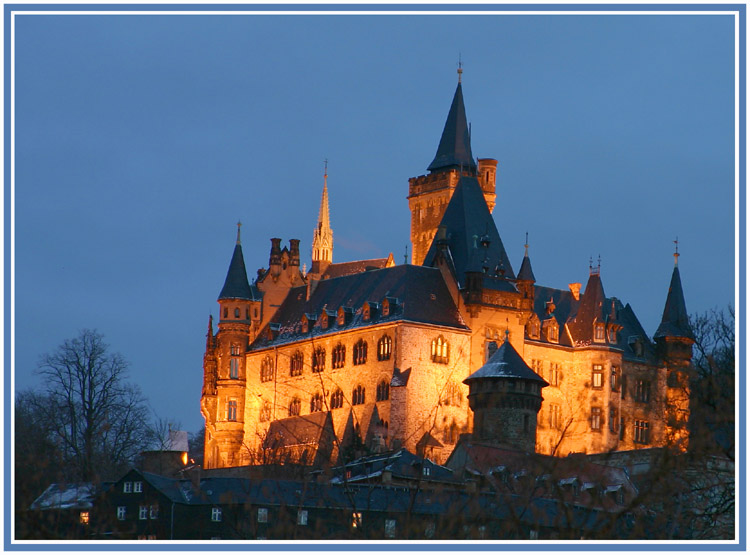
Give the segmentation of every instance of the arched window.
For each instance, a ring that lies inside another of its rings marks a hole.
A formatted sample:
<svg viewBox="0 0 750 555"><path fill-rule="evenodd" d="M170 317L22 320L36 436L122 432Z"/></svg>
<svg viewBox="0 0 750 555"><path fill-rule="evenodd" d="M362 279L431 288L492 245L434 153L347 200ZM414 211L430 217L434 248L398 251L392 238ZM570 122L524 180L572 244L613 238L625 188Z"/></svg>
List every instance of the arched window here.
<svg viewBox="0 0 750 555"><path fill-rule="evenodd" d="M378 349L377 356L379 361L389 360L391 356L392 346L392 341L391 337L387 335L383 335L378 342Z"/></svg>
<svg viewBox="0 0 750 555"><path fill-rule="evenodd" d="M273 360L268 355L261 363L261 382L265 382L273 380L274 367Z"/></svg>
<svg viewBox="0 0 750 555"><path fill-rule="evenodd" d="M296 351L290 358L290 376L298 376L302 374L304 359L303 355L301 351Z"/></svg>
<svg viewBox="0 0 750 555"><path fill-rule="evenodd" d="M310 413L318 412L323 410L323 397L321 393L317 393L311 398L310 409Z"/></svg>
<svg viewBox="0 0 750 555"><path fill-rule="evenodd" d="M331 394L330 408L333 409L342 408L344 399L343 391L340 389L338 389Z"/></svg>
<svg viewBox="0 0 750 555"><path fill-rule="evenodd" d="M450 381L446 386L441 399L441 404L449 406L455 406L460 407L463 399L461 388L458 383L454 381Z"/></svg>
<svg viewBox="0 0 750 555"><path fill-rule="evenodd" d="M332 368L337 369L343 367L345 363L346 349L344 345L338 344L334 349L332 355Z"/></svg>
<svg viewBox="0 0 750 555"><path fill-rule="evenodd" d="M438 363L447 364L449 360L449 345L447 341L441 335L432 341L431 352L431 357L432 361Z"/></svg>
<svg viewBox="0 0 750 555"><path fill-rule="evenodd" d="M289 416L297 416L300 414L301 406L301 402L299 398L295 396L291 401L289 405Z"/></svg>
<svg viewBox="0 0 750 555"><path fill-rule="evenodd" d="M324 348L320 347L314 351L312 361L312 372L322 372L325 368L325 361L326 353Z"/></svg>
<svg viewBox="0 0 750 555"><path fill-rule="evenodd" d="M360 365L366 363L367 359L367 344L362 338L354 345L353 352L353 365Z"/></svg>
<svg viewBox="0 0 750 555"><path fill-rule="evenodd" d="M389 383L385 380L381 380L377 387L376 396L376 401L385 401L389 399Z"/></svg>
<svg viewBox="0 0 750 555"><path fill-rule="evenodd" d="M365 400L365 388L359 384L357 387L355 387L352 393L352 405L357 405L364 404Z"/></svg>
<svg viewBox="0 0 750 555"><path fill-rule="evenodd" d="M271 418L271 406L270 402L266 400L263 403L260 413L260 421L263 422L269 421Z"/></svg>

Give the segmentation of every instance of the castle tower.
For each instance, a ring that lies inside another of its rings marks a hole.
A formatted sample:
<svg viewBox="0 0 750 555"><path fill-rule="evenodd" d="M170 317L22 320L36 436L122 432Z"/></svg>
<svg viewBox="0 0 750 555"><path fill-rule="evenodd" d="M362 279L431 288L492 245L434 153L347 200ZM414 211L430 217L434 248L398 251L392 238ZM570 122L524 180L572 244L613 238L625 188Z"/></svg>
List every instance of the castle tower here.
<svg viewBox="0 0 750 555"><path fill-rule="evenodd" d="M463 381L469 388L469 404L474 413L473 432L474 441L512 447L531 452L535 451L537 420L537 414L541 408L542 398L541 390L549 384L531 369L512 346L506 335L506 340L484 365Z"/></svg>
<svg viewBox="0 0 750 555"><path fill-rule="evenodd" d="M204 373L207 377L201 404L201 410L206 420L206 434L204 460L207 468L238 465L244 431L245 355L249 340L254 309L260 304L259 296L248 282L240 238L240 223L238 223L237 240L224 284L219 296L220 316L217 335L211 338L211 320L209 324L209 336L207 340L207 354L204 358Z"/></svg>
<svg viewBox="0 0 750 555"><path fill-rule="evenodd" d="M312 260L311 273L317 275L323 274L328 266L332 263L333 237L333 233L330 224L329 204L328 200L327 179L327 160L326 162L324 176L324 185L321 200L318 221L314 233L312 248Z"/></svg>
<svg viewBox="0 0 750 555"><path fill-rule="evenodd" d="M458 67L459 80L443 131L435 157L428 167L429 174L409 179L409 193L408 197L411 217L412 264L421 265L426 256L441 220L461 176L477 177L490 212L495 208L495 182L497 161L492 159L481 159L478 166L473 157L470 139L470 130L466 116L461 83L462 68Z"/></svg>
<svg viewBox="0 0 750 555"><path fill-rule="evenodd" d="M532 310L534 303L534 284L536 281L531 265L530 259L528 253L528 233L527 235L524 257L516 279L517 287L522 296L521 304L521 308L525 310Z"/></svg>

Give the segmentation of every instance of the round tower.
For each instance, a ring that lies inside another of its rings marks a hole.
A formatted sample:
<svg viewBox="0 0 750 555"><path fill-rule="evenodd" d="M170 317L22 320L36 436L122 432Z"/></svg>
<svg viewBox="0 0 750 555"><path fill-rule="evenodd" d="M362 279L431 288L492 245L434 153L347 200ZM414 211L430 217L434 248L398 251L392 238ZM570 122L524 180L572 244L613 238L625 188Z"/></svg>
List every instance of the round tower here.
<svg viewBox="0 0 750 555"><path fill-rule="evenodd" d="M534 452L536 441L537 414L541 407L542 400L541 389L549 384L534 372L523 360L511 344L506 334L506 339L503 344L482 367L465 379L463 383L469 386L469 404L474 413L473 434L474 441L519 449L528 452Z"/></svg>

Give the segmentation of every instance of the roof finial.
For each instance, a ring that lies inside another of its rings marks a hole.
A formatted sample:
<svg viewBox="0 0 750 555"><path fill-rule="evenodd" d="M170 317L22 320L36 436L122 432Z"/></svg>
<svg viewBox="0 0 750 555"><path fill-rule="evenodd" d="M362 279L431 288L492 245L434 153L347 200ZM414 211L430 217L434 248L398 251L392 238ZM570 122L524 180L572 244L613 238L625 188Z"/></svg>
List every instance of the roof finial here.
<svg viewBox="0 0 750 555"><path fill-rule="evenodd" d="M240 241L240 229L242 224L241 221L238 221L237 224L237 238L236 242L239 246L241 244Z"/></svg>
<svg viewBox="0 0 750 555"><path fill-rule="evenodd" d="M675 264L675 268L678 264L678 259L680 255L678 251L678 238L676 237L677 238L673 241L675 245L675 252L673 256L674 256Z"/></svg>
<svg viewBox="0 0 750 555"><path fill-rule="evenodd" d="M509 323L507 317L506 320L506 324L505 337L505 341L508 342L509 340L509 333L510 335L509 328Z"/></svg>
<svg viewBox="0 0 750 555"><path fill-rule="evenodd" d="M601 263L601 256L599 253L598 257L597 272L598 273L600 273Z"/></svg>
<svg viewBox="0 0 750 555"><path fill-rule="evenodd" d="M404 264L407 264L408 262L408 245L409 244L405 245L404 260Z"/></svg>
<svg viewBox="0 0 750 555"><path fill-rule="evenodd" d="M327 166L328 162L327 157L324 161L325 166L324 167L324 186L328 185L327 184Z"/></svg>
<svg viewBox="0 0 750 555"><path fill-rule="evenodd" d="M458 70L457 69L458 77L458 83L460 84L463 71L462 68L461 53L459 53Z"/></svg>
<svg viewBox="0 0 750 555"><path fill-rule="evenodd" d="M525 248L525 256L528 256L528 246L529 248L528 241L528 232L526 232L526 238L524 246Z"/></svg>

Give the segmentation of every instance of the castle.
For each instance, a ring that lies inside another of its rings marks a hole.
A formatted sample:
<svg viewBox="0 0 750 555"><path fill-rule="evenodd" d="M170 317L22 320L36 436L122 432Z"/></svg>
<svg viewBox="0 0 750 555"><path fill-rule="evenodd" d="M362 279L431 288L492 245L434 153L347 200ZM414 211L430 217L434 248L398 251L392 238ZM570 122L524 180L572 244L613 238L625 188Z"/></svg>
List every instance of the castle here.
<svg viewBox="0 0 750 555"><path fill-rule="evenodd" d="M395 265L392 257L334 264L326 172L309 273L300 269L299 240L290 239L288 247L273 237L268 265L249 283L237 228L237 240L219 300L218 331L209 318L201 406L206 423L204 466L213 468L289 460L309 464L325 464L344 454L404 447L439 462L446 461L462 434L474 432L476 439L561 457L573 452L597 453L667 445L686 446L689 396L687 377L693 345L677 263L677 254L661 323L651 340L629 305L605 294L599 266L591 266L587 284L571 283L564 289L537 285L527 248L516 275L491 214L495 206L496 159L473 159L459 72L459 80L434 160L428 165L428 174L409 179L412 264Z"/></svg>

